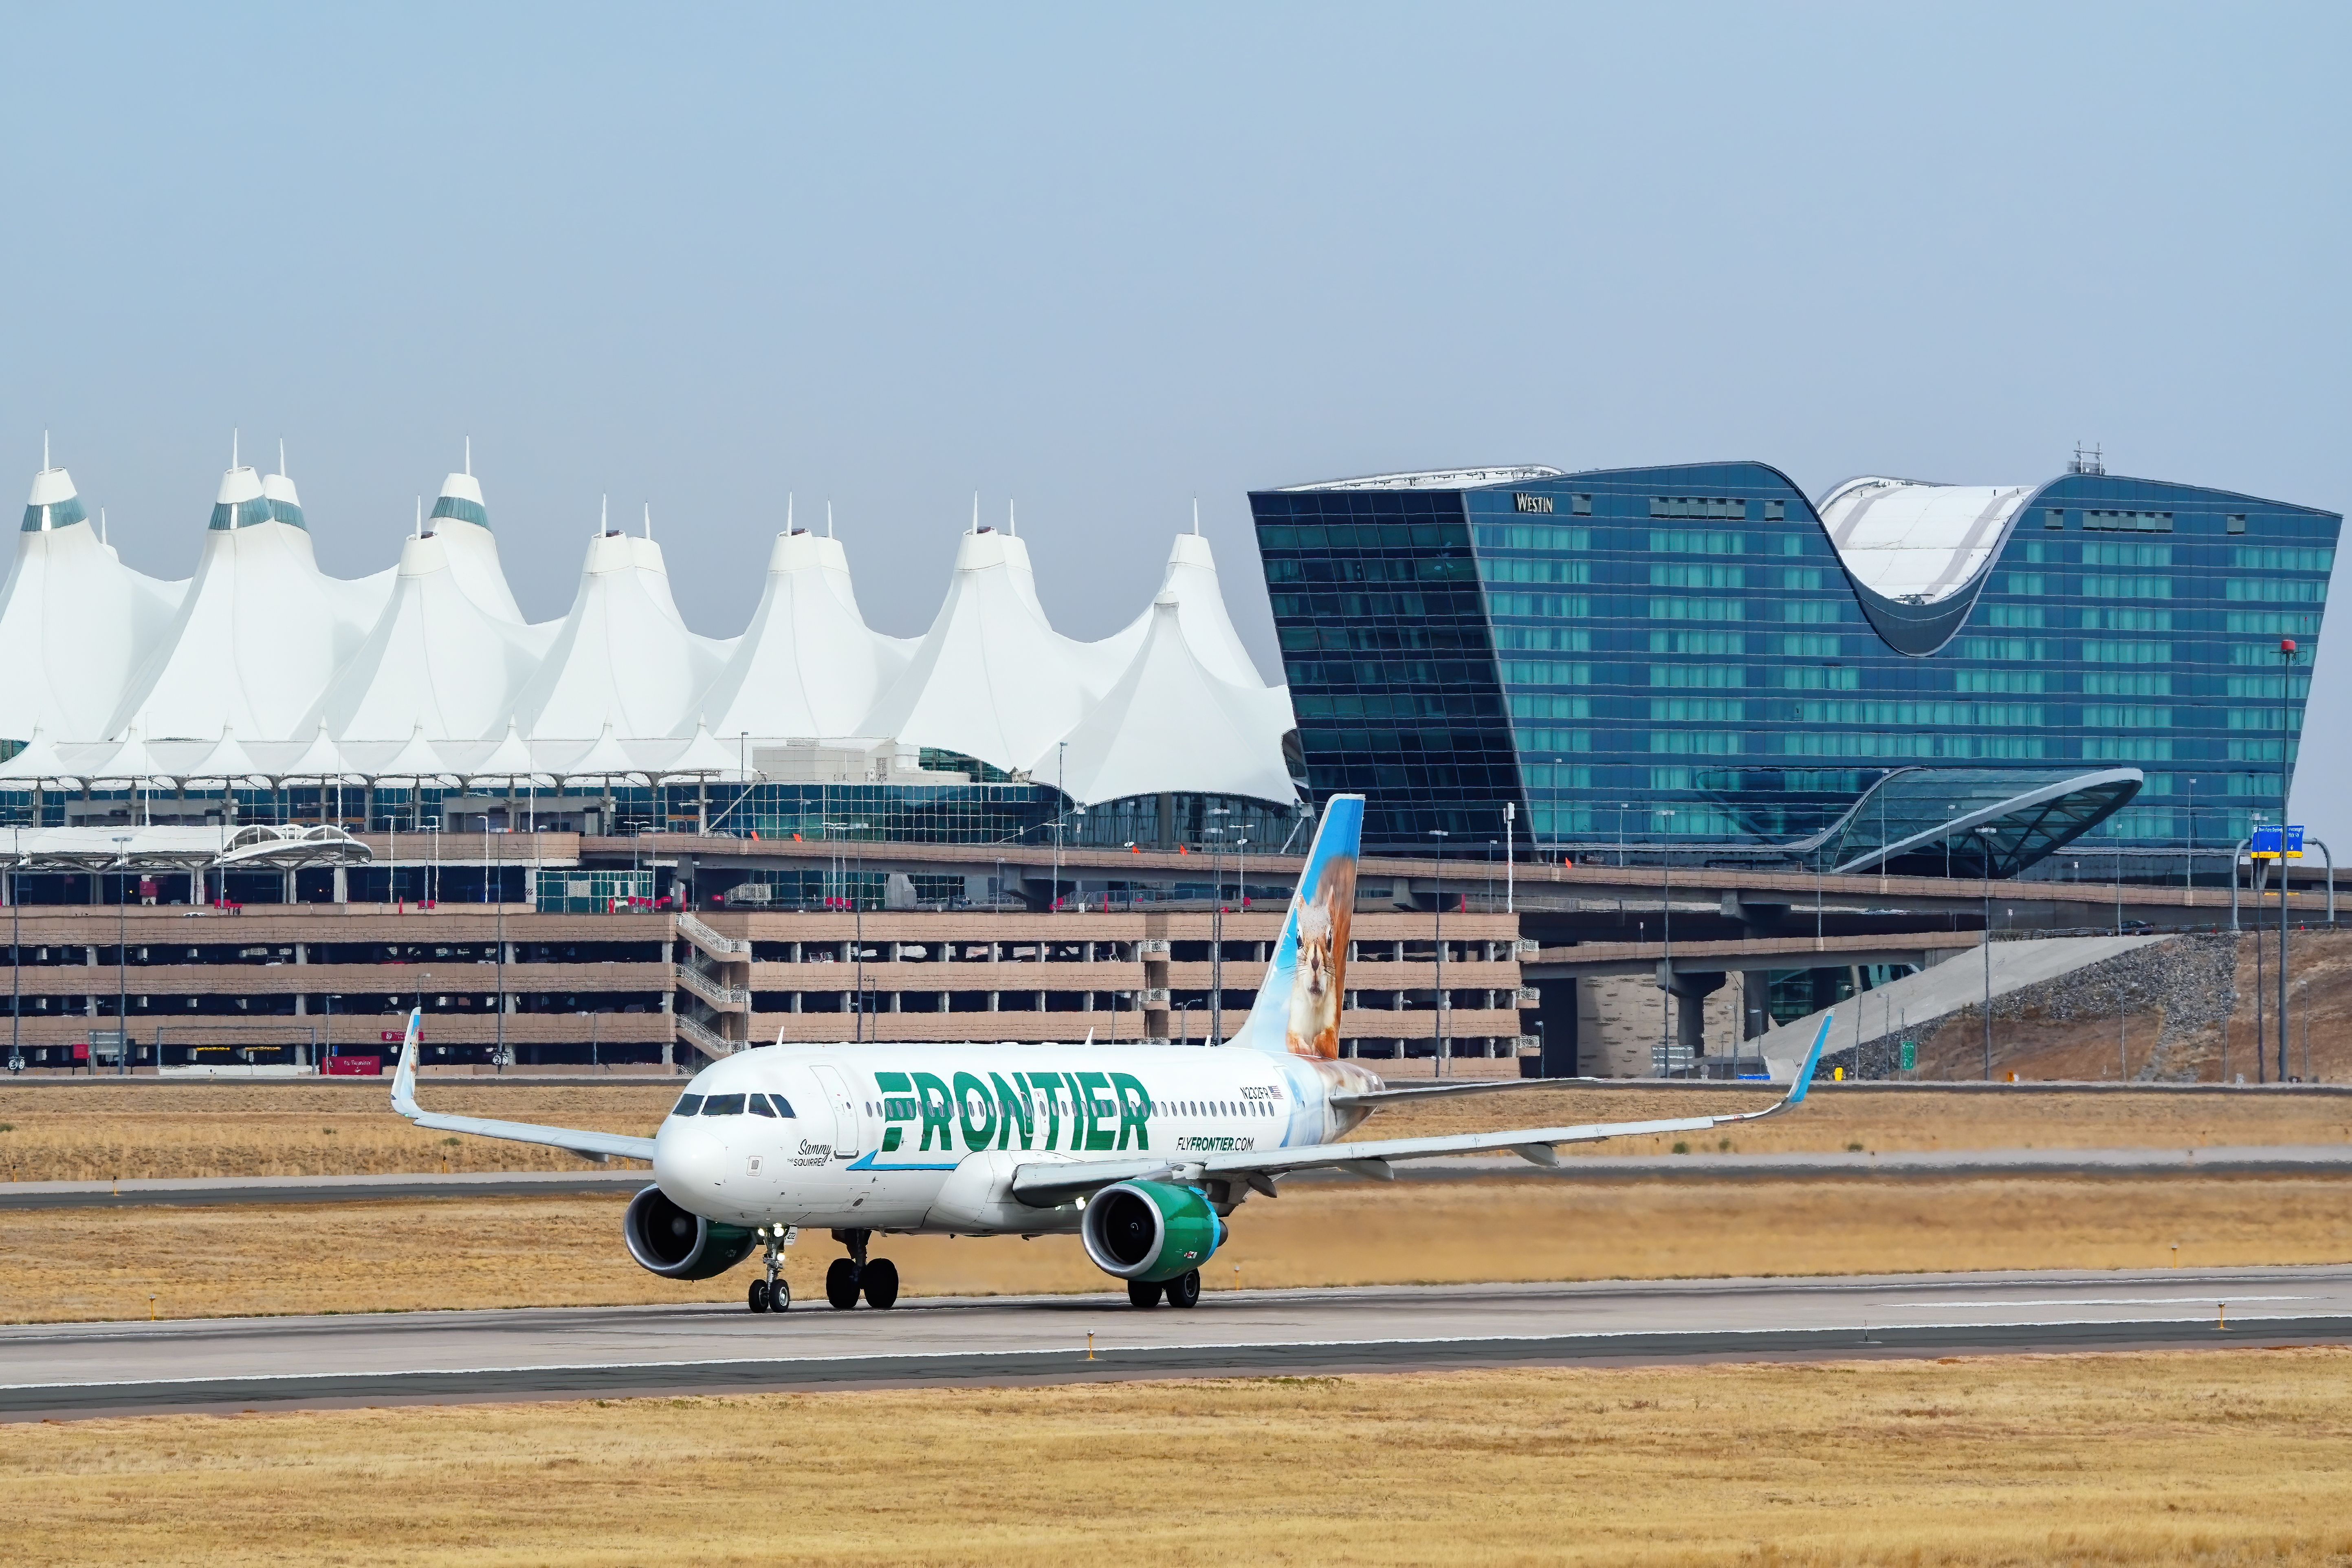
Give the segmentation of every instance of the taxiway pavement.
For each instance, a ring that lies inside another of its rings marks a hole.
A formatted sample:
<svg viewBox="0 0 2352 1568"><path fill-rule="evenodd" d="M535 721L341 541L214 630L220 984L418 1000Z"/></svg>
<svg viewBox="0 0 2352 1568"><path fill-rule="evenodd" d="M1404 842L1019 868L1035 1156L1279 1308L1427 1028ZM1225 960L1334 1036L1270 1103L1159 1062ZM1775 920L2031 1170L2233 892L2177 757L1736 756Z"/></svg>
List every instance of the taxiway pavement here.
<svg viewBox="0 0 2352 1568"><path fill-rule="evenodd" d="M721 1306L589 1308L0 1327L0 1419L276 1405L488 1401L674 1393L1392 1371L1454 1366L1854 1357L2194 1346L2352 1343L2352 1267L2060 1272L1207 1292L1197 1309L1135 1310L1118 1295L907 1300L889 1312L799 1304L782 1315Z"/></svg>

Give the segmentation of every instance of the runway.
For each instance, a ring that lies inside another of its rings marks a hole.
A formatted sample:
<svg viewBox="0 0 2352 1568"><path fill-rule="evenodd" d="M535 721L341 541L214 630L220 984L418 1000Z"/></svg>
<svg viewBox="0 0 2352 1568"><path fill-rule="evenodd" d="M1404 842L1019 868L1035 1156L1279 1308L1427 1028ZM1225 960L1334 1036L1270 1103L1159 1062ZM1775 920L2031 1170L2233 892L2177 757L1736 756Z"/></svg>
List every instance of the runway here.
<svg viewBox="0 0 2352 1568"><path fill-rule="evenodd" d="M0 1419L181 1410L509 1400L656 1394L1364 1372L1486 1365L1658 1363L1686 1360L1821 1359L2005 1352L2352 1343L2352 1266L2119 1273L2062 1272L1212 1292L1192 1311L1132 1310L1120 1295L908 1300L888 1313L800 1303L781 1316L716 1306L593 1308L28 1326L0 1328Z"/></svg>
<svg viewBox="0 0 2352 1568"><path fill-rule="evenodd" d="M1637 1180L1932 1179L2004 1177L2287 1175L2352 1175L2352 1144L2140 1148L1937 1150L1880 1153L1824 1152L1751 1154L1706 1152L1660 1156L1572 1155L1549 1170L1512 1156L1474 1156L1398 1163L1396 1179L1410 1182L1504 1180L1591 1182ZM118 1182L0 1182L0 1210L21 1209L535 1196L593 1193L633 1194L654 1180L650 1170L614 1170L358 1175L130 1179ZM1290 1184L1360 1179L1343 1173L1317 1171L1288 1176Z"/></svg>

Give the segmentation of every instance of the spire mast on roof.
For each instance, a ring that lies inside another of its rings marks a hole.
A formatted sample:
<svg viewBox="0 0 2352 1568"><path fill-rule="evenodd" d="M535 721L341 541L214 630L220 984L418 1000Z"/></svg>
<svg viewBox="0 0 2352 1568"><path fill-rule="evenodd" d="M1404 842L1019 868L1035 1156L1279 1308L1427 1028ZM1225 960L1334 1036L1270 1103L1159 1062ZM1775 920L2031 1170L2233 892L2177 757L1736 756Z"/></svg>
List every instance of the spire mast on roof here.
<svg viewBox="0 0 2352 1568"><path fill-rule="evenodd" d="M51 466L50 452L50 433L45 428L43 436L43 470L47 471Z"/></svg>
<svg viewBox="0 0 2352 1568"><path fill-rule="evenodd" d="M419 538L423 536L422 523L423 520L421 499L421 495L415 498L415 521L414 532L415 536Z"/></svg>
<svg viewBox="0 0 2352 1568"><path fill-rule="evenodd" d="M979 532L979 496L977 490L973 492L971 526L968 531L975 533Z"/></svg>
<svg viewBox="0 0 2352 1568"><path fill-rule="evenodd" d="M1197 496L1192 499L1192 533L1196 538L1201 533L1198 501Z"/></svg>
<svg viewBox="0 0 2352 1568"><path fill-rule="evenodd" d="M107 509L101 505L100 533L102 544L107 542Z"/></svg>
<svg viewBox="0 0 2352 1568"><path fill-rule="evenodd" d="M471 477L470 456L470 435L465 437L464 448L464 463L463 471L467 477Z"/></svg>
<svg viewBox="0 0 2352 1568"><path fill-rule="evenodd" d="M794 511L793 492L788 491L787 503L787 533L793 531L793 517Z"/></svg>
<svg viewBox="0 0 2352 1568"><path fill-rule="evenodd" d="M649 501L645 503L644 509L643 524L644 537L650 542L651 537L650 505Z"/></svg>
<svg viewBox="0 0 2352 1568"><path fill-rule="evenodd" d="M1017 521L1014 507L1014 503L1012 499L1008 497L1008 536L1017 537Z"/></svg>
<svg viewBox="0 0 2352 1568"><path fill-rule="evenodd" d="M835 536L832 504L829 500L826 503L827 538L832 540Z"/></svg>
<svg viewBox="0 0 2352 1568"><path fill-rule="evenodd" d="M239 432L236 427L233 427L232 437L232 469L240 466L238 443Z"/></svg>
<svg viewBox="0 0 2352 1568"><path fill-rule="evenodd" d="M601 495L600 500L600 535L609 531L609 495Z"/></svg>
<svg viewBox="0 0 2352 1568"><path fill-rule="evenodd" d="M278 440L278 473L280 478L286 477L287 472L285 452L285 444L282 436Z"/></svg>

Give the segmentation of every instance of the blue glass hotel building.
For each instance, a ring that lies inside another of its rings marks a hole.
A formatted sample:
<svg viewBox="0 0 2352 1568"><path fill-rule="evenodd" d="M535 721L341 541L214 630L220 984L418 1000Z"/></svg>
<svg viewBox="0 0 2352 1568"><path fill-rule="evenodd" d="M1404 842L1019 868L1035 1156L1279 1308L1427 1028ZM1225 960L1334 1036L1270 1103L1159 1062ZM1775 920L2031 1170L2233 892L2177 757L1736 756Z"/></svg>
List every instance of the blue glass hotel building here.
<svg viewBox="0 0 2352 1568"><path fill-rule="evenodd" d="M1660 843L1781 855L1821 868L2016 875L2072 839L2107 849L2226 848L2258 814L2278 821L2300 727L2341 517L2222 490L2109 475L2081 460L2042 486L1959 486L1864 477L1812 500L1771 466L1741 462L1577 472L1526 468L1383 476L1253 492L1253 511L1311 789L1368 795L1367 844L1427 848L1433 830L1475 853L1502 836L1507 802L1519 844L1553 847Z"/></svg>

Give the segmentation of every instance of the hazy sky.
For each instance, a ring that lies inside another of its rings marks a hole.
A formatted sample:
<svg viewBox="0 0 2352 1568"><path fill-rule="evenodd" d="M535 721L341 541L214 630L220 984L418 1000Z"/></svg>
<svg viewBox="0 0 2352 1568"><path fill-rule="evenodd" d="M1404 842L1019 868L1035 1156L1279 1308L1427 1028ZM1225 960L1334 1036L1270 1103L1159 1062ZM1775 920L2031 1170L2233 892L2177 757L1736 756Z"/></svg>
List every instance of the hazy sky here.
<svg viewBox="0 0 2352 1568"><path fill-rule="evenodd" d="M2347 422L2347 12L2345 6L1478 6L1208 8L10 7L0 18L11 82L0 103L9 233L0 247L0 447L28 479L43 428L131 563L168 577L190 572L234 425L255 454L284 437L324 564L346 574L382 568L469 433L511 579L535 618L565 609L601 493L633 527L647 500L688 620L714 636L740 630L790 491L808 521L831 500L871 621L904 635L928 625L976 489L991 521L1015 499L1049 612L1067 633L1099 637L1139 613L1196 495L1238 625L1269 673L1277 667L1246 523L1246 489L1385 468L1507 460L1576 467L1754 456L1815 489L1860 470L2027 484L2058 472L2075 440L2104 444L2111 471L2221 485L2342 511L2352 494ZM2352 758L2350 648L2330 647L2297 805L2323 826L2332 809L2314 787Z"/></svg>

